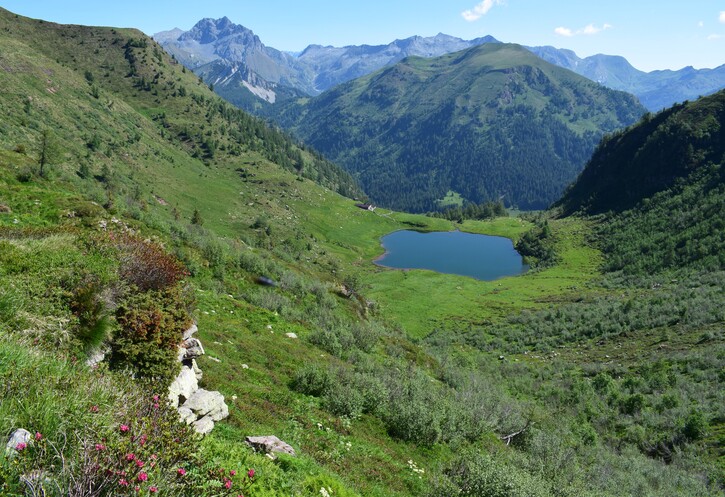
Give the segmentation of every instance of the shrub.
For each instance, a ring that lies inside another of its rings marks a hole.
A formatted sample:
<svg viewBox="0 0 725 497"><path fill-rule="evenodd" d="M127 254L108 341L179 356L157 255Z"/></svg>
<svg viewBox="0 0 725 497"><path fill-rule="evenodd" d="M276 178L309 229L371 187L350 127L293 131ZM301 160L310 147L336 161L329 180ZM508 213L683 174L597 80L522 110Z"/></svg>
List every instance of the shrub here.
<svg viewBox="0 0 725 497"><path fill-rule="evenodd" d="M116 311L116 317L119 327L112 344L111 366L117 369L129 368L142 377L169 379L176 373L177 348L181 340L182 333L192 323L187 310L187 300L181 288L177 286L166 290L154 290L129 296L121 303Z"/></svg>
<svg viewBox="0 0 725 497"><path fill-rule="evenodd" d="M327 370L313 364L310 364L298 370L294 377L291 385L294 390L304 394L318 397L322 396L329 387L331 382L331 378L330 374Z"/></svg>
<svg viewBox="0 0 725 497"><path fill-rule="evenodd" d="M473 451L467 451L452 462L444 472L445 477L436 483L427 496L432 497L454 496L469 497L485 496L490 497L531 497L551 495L544 482L535 478L523 471L484 454L477 453Z"/></svg>
<svg viewBox="0 0 725 497"><path fill-rule="evenodd" d="M326 391L323 398L323 403L326 409L331 413L337 416L344 416L353 419L358 417L362 414L365 402L363 395L356 386L345 381L343 382L333 382Z"/></svg>
<svg viewBox="0 0 725 497"><path fill-rule="evenodd" d="M166 252L162 247L155 243L147 240L143 240L135 235L125 233L120 235L112 233L108 236L119 252L120 269L119 270L121 278L128 283L136 286L140 291L155 290L161 290L171 287L187 276L188 273L180 262L172 255Z"/></svg>

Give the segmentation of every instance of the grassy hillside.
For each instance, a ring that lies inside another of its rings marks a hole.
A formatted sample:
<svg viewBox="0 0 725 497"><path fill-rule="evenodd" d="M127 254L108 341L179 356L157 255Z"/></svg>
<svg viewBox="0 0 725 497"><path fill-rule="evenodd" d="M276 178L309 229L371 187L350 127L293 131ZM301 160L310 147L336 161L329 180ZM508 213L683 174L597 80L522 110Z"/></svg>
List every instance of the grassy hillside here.
<svg viewBox="0 0 725 497"><path fill-rule="evenodd" d="M0 489L8 495L87 495L89 487L98 495L142 494L284 496L339 495L343 496L474 495L586 495L659 494L702 495L722 493L722 348L721 282L704 274L697 288L662 279L660 287L624 284L617 275L602 278L601 265L610 252L592 240L597 220L550 219L543 242L558 254L551 267L490 283L420 271L383 270L370 262L382 252L379 237L396 229L462 229L519 238L543 220L508 218L460 223L379 209L374 213L355 208L353 201L308 179L306 173L338 189L343 178L333 167L224 103L136 31L58 25L1 14L0 85L13 91L1 93L0 154L0 434L6 436L19 426L31 431L33 443L0 459ZM200 359L203 387L223 392L231 414L201 441L192 436L153 395L162 395L167 353L190 318L197 321L207 354ZM299 455L272 460L253 453L241 442L246 435L273 434L294 445ZM94 370L85 366L86 353L103 340L111 345L111 360ZM257 285L259 275L275 280L277 287ZM351 299L341 292L343 283L357 292ZM203 145L209 137L219 141L216 149ZM298 150L305 168L295 169Z"/></svg>
<svg viewBox="0 0 725 497"><path fill-rule="evenodd" d="M521 209L547 208L581 169L602 135L634 122L645 110L631 96L604 88L573 73L544 62L520 46L507 44L488 44L432 59L411 57L393 66L337 87L319 96L279 106L276 119L298 136L356 175L368 194L380 205L417 212L435 210L450 191L471 202L503 199L507 205L518 205Z"/></svg>

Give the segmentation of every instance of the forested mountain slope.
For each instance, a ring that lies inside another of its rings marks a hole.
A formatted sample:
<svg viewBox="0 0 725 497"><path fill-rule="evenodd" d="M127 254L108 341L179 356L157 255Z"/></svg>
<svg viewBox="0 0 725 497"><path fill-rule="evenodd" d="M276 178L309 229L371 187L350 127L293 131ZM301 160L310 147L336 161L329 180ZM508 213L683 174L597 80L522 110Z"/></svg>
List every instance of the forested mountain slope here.
<svg viewBox="0 0 725 497"><path fill-rule="evenodd" d="M649 114L640 122L628 130L608 135L597 148L587 166L577 180L558 203L567 213L579 210L589 213L625 210L658 192L674 187L678 180L682 181L695 171L722 164L725 151L725 90L716 94L690 103L680 104L656 114Z"/></svg>
<svg viewBox="0 0 725 497"><path fill-rule="evenodd" d="M449 192L455 192L471 203L502 198L506 204L524 209L544 208L554 201L581 169L602 135L632 123L645 111L633 96L604 88L573 73L546 63L518 45L491 43L434 59L409 58L391 67L339 86L315 98L303 99L280 106L277 115L278 122L354 174L374 201L386 206L418 212L433 210Z"/></svg>

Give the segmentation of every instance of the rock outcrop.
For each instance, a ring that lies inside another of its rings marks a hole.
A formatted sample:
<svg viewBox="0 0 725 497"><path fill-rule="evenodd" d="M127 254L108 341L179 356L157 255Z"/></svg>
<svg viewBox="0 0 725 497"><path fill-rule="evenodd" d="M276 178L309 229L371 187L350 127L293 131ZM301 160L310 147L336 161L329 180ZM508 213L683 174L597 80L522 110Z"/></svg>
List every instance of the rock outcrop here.
<svg viewBox="0 0 725 497"><path fill-rule="evenodd" d="M214 426L214 422L226 418L229 412L223 396L220 392L200 389L198 383L202 377L202 372L195 359L205 354L201 341L193 336L198 329L195 324L183 333L183 341L179 348L178 358L181 365L181 370L169 387L168 398L173 407L177 408L181 420L187 424L191 424L198 433L205 434L210 432Z"/></svg>

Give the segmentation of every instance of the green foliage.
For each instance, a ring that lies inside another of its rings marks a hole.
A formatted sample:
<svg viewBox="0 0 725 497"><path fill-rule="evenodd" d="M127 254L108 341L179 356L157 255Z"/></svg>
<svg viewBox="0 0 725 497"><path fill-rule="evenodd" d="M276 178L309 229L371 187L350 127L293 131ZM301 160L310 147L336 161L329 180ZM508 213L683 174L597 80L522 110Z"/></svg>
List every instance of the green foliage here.
<svg viewBox="0 0 725 497"><path fill-rule="evenodd" d="M546 488L546 484L542 481L529 475L512 465L508 465L485 454L468 451L455 459L444 471L444 477L436 483L427 495L431 497L446 497L450 496L473 497L483 496L492 497L528 497L553 495Z"/></svg>
<svg viewBox="0 0 725 497"><path fill-rule="evenodd" d="M110 336L111 324L109 309L112 303L105 302L102 293L104 289L100 282L97 278L89 277L76 285L72 290L72 295L70 301L70 309L78 319L78 327L76 334L86 352L99 346Z"/></svg>
<svg viewBox="0 0 725 497"><path fill-rule="evenodd" d="M130 369L141 377L155 378L167 381L176 374L177 362L177 351L183 331L192 324L188 312L188 303L181 287L177 286L159 290L149 290L145 292L129 295L120 303L115 313L118 329L113 337L111 363L115 369Z"/></svg>

